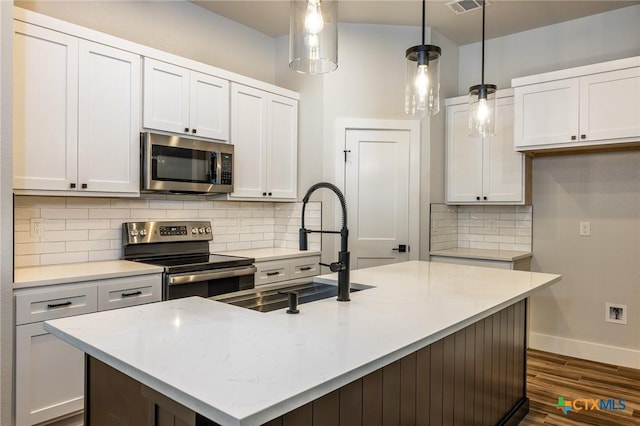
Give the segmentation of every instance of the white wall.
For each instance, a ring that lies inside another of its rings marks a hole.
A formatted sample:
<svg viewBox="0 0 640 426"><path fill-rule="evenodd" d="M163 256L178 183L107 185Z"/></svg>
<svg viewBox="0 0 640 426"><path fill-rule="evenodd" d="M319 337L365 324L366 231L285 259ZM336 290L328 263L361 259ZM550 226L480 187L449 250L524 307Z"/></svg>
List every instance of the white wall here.
<svg viewBox="0 0 640 426"><path fill-rule="evenodd" d="M275 39L218 15L187 1L88 1L15 1L17 6L47 15L191 59L270 83L274 83Z"/></svg>
<svg viewBox="0 0 640 426"><path fill-rule="evenodd" d="M12 415L13 351L13 257L12 243L13 239L12 170L12 79L13 33L12 29L13 5L9 2L1 1L0 6L0 180L0 236L0 342L0 408L0 424L5 425L11 424Z"/></svg>
<svg viewBox="0 0 640 426"><path fill-rule="evenodd" d="M563 274L562 282L531 298L531 345L538 348L601 361L640 367L640 271L639 267L640 247L640 152L628 152L539 158L533 159L533 270ZM491 40L486 45L487 82L496 83L502 88L509 87L511 78L631 56L640 55L640 4L606 13ZM480 68L480 44L460 46L459 90L462 95L470 85L478 83ZM628 304L628 326L616 325L604 321L606 301ZM592 237L578 237L579 221L592 221Z"/></svg>
<svg viewBox="0 0 640 426"><path fill-rule="evenodd" d="M640 55L640 4L609 12L489 40L485 43L485 82L497 84L499 89L510 87L512 78L633 56ZM466 94L470 86L480 83L480 73L481 43L460 46L459 79L459 94ZM490 24L489 11L487 11L487 28Z"/></svg>

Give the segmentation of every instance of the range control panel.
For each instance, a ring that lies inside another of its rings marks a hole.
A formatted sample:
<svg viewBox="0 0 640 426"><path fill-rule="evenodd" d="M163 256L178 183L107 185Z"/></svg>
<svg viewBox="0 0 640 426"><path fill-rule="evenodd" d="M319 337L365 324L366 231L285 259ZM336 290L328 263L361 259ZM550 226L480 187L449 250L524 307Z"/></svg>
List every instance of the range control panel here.
<svg viewBox="0 0 640 426"><path fill-rule="evenodd" d="M182 241L207 241L212 240L212 232L211 223L207 221L172 221L170 222L129 222L123 223L123 240L128 244L137 244L163 242Z"/></svg>

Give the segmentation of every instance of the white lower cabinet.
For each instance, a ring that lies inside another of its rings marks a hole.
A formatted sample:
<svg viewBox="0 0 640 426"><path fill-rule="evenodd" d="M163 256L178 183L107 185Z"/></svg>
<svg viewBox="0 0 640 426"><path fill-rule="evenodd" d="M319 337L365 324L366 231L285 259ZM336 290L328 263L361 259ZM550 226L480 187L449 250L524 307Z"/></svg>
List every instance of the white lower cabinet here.
<svg viewBox="0 0 640 426"><path fill-rule="evenodd" d="M313 255L309 256L299 257L280 260L261 261L256 260L255 286L277 283L295 279L311 277L319 274L320 268L320 255Z"/></svg>
<svg viewBox="0 0 640 426"><path fill-rule="evenodd" d="M37 424L49 420L83 410L84 400L84 353L45 331L43 327L43 321L30 324L16 326L16 425L20 426Z"/></svg>
<svg viewBox="0 0 640 426"><path fill-rule="evenodd" d="M19 289L15 291L16 322L15 369L15 425L28 426L56 421L56 425L82 425L81 413L84 407L84 353L45 331L43 327L44 321L87 313L153 302L161 300L161 274L149 274L137 276L91 281L78 283Z"/></svg>

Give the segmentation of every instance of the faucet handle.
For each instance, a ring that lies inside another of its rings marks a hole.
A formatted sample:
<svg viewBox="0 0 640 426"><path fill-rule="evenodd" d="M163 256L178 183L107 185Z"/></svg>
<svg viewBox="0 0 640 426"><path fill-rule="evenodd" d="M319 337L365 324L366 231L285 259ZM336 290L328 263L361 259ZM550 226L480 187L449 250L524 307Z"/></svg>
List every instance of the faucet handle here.
<svg viewBox="0 0 640 426"><path fill-rule="evenodd" d="M340 262L332 262L331 264L319 263L322 266L329 267L331 272L338 272L342 271L346 269L346 265L344 263Z"/></svg>

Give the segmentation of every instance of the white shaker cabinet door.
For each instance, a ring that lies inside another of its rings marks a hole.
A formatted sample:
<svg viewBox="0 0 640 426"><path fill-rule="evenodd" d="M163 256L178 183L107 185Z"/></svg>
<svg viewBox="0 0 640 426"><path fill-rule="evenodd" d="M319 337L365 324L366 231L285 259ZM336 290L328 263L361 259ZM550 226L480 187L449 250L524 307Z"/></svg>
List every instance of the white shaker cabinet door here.
<svg viewBox="0 0 640 426"><path fill-rule="evenodd" d="M190 127L192 135L224 141L228 141L229 137L229 81L205 74L191 71L190 78Z"/></svg>
<svg viewBox="0 0 640 426"><path fill-rule="evenodd" d="M469 136L468 127L468 104L463 104L447 106L447 142L446 146L447 168L446 199L448 203L475 202L480 200L483 194L482 181L482 138Z"/></svg>
<svg viewBox="0 0 640 426"><path fill-rule="evenodd" d="M77 160L78 56L78 42L76 38L64 34L16 21L14 25L14 91L13 95L14 121L14 189L63 190L70 189L72 183L76 183Z"/></svg>
<svg viewBox="0 0 640 426"><path fill-rule="evenodd" d="M137 192L139 188L139 152L141 73L139 56L117 49L81 40L80 47L79 99L79 121L78 176L80 190L108 192Z"/></svg>
<svg viewBox="0 0 640 426"><path fill-rule="evenodd" d="M234 146L234 192L230 194L230 198L262 198L267 196L266 190L267 144L267 93L260 90L232 83L231 88L231 142Z"/></svg>
<svg viewBox="0 0 640 426"><path fill-rule="evenodd" d="M578 78L573 78L542 83L528 86L514 88L515 105L514 128L515 148L575 142L578 140L579 130L579 82Z"/></svg>
<svg viewBox="0 0 640 426"><path fill-rule="evenodd" d="M524 154L514 151L513 144L513 97L497 99L496 135L484 138L483 145L483 200L489 202L509 202L518 203L523 201L524 161Z"/></svg>
<svg viewBox="0 0 640 426"><path fill-rule="evenodd" d="M626 138L634 138L640 136L640 67L626 69L595 74L580 78L580 138L587 141Z"/></svg>
<svg viewBox="0 0 640 426"><path fill-rule="evenodd" d="M20 385L16 387L16 425L21 426L33 425L71 413L81 411L84 407L84 353L77 349L48 333L43 328L43 322L16 326L16 365L15 380Z"/></svg>
<svg viewBox="0 0 640 426"><path fill-rule="evenodd" d="M144 85L143 126L147 128L182 134L190 132L189 109L190 71L184 68L152 59L144 58Z"/></svg>
<svg viewBox="0 0 640 426"><path fill-rule="evenodd" d="M297 122L298 102L292 99L271 94L269 98L268 143L267 178L267 186L270 198L289 199L295 200L297 193Z"/></svg>

